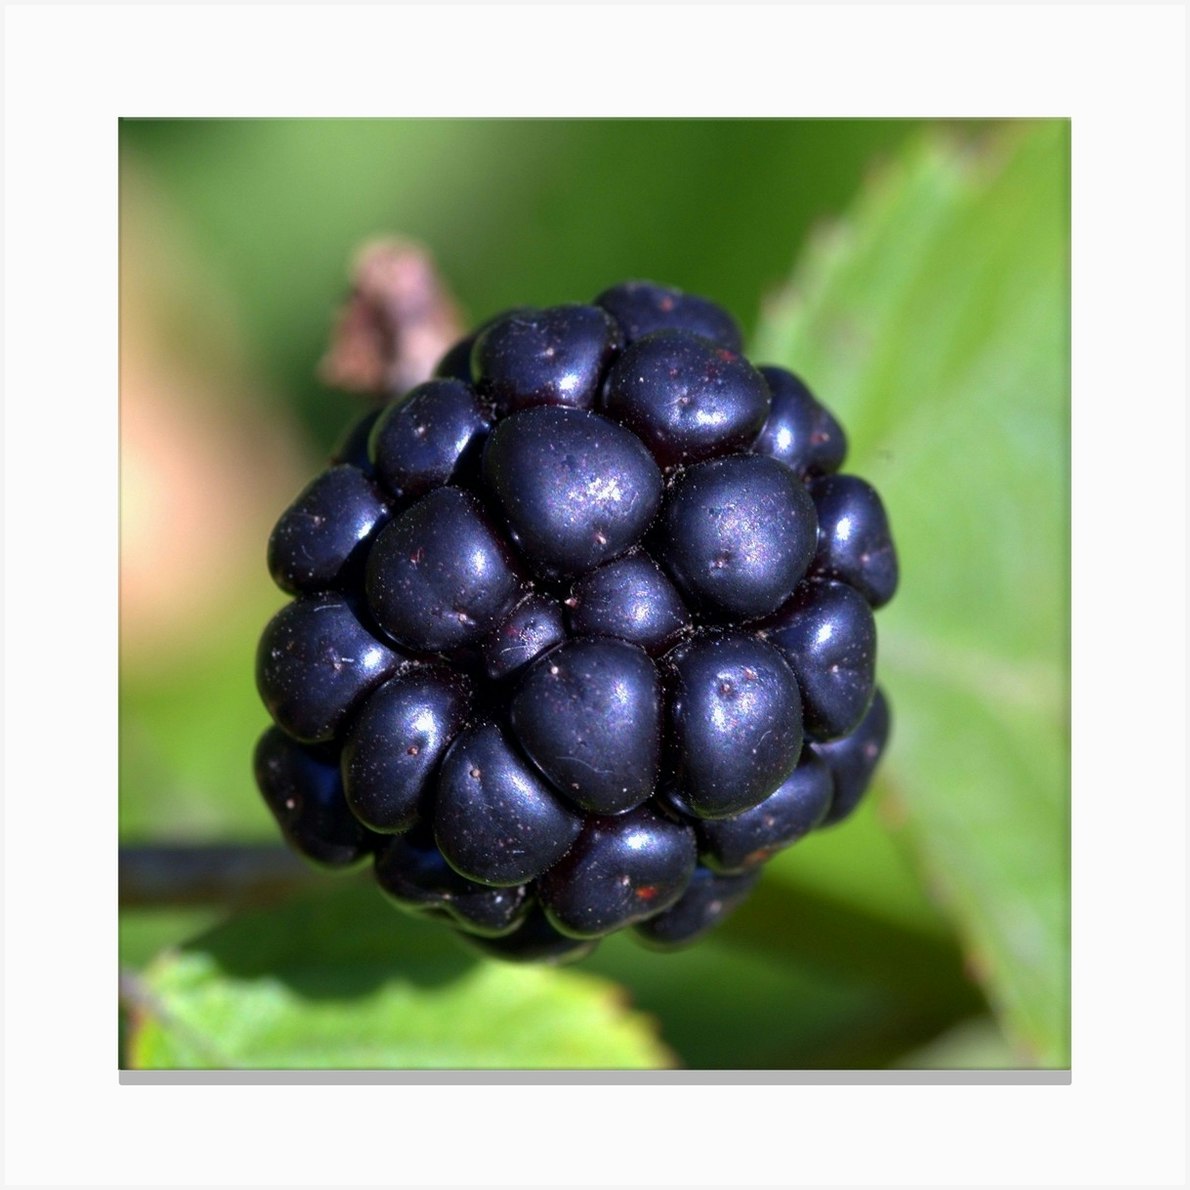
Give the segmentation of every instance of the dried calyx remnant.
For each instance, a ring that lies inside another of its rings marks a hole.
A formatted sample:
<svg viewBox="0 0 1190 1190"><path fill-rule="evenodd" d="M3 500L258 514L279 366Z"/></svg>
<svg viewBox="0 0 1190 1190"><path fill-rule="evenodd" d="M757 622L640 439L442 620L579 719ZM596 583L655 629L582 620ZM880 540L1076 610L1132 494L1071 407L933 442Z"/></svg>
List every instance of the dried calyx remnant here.
<svg viewBox="0 0 1190 1190"><path fill-rule="evenodd" d="M388 238L367 243L358 253L352 271L352 288L336 319L328 351L320 364L319 375L330 385L353 392L383 397L404 392L429 377L439 358L462 331L458 310L427 249L409 239Z"/></svg>
<svg viewBox="0 0 1190 1190"><path fill-rule="evenodd" d="M627 927L648 945L665 949L695 940L744 902L771 855L850 815L866 790L889 735L889 707L875 680L875 611L891 599L899 580L896 555L881 498L863 478L840 472L848 446L840 424L792 371L749 363L734 319L708 300L644 281L615 285L590 303L507 311L441 350L428 380L413 363L411 301L399 318L396 278L411 276L442 305L421 329L447 325L443 289L391 245L365 252L331 359L362 388L400 392L352 426L330 463L281 516L269 544L270 573L292 599L265 628L257 658L258 689L274 721L255 750L256 779L289 844L312 862L335 868L370 862L381 890L401 908L440 920L487 954L559 962L587 955L604 936ZM420 380L404 391L397 375Z"/></svg>

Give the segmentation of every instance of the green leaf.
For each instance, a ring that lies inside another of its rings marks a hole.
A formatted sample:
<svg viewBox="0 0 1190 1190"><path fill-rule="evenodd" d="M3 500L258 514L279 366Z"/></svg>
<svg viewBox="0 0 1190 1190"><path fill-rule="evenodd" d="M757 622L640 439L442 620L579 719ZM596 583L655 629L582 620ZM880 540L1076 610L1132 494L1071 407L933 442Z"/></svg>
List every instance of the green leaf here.
<svg viewBox="0 0 1190 1190"><path fill-rule="evenodd" d="M902 1056L892 1066L898 1069L934 1070L945 1069L994 1070L1019 1068L1020 1061L994 1020L985 1016L971 1019L962 1022L925 1045Z"/></svg>
<svg viewBox="0 0 1190 1190"><path fill-rule="evenodd" d="M605 980L579 971L472 958L439 924L412 920L382 904L374 887L353 880L337 888L298 899L284 907L244 913L178 951L164 953L141 975L125 975L124 994L132 1016L126 1044L127 1063L134 1068L520 1069L525 1068L650 1068L670 1065L673 1058L657 1039L653 1021L629 1009L619 988Z"/></svg>
<svg viewBox="0 0 1190 1190"><path fill-rule="evenodd" d="M893 738L877 792L886 816L905 818L904 831L934 890L960 925L972 969L982 980L1009 1036L1038 1065L1069 1064L1068 793L1068 126L1062 121L1011 124L972 146L939 136L927 137L864 193L850 218L817 237L794 281L768 308L753 357L793 367L842 419L853 445L846 469L869 477L885 498L902 562L902 590L879 618L882 678L893 706Z"/></svg>
<svg viewBox="0 0 1190 1190"><path fill-rule="evenodd" d="M222 616L217 629L200 625L201 650L179 651L166 665L122 664L120 679L120 840L276 840L276 824L253 785L251 752L269 721L254 683L254 658L259 635L286 598L255 572L240 602Z"/></svg>
<svg viewBox="0 0 1190 1190"><path fill-rule="evenodd" d="M965 974L960 953L952 938L898 924L831 897L795 886L769 872L735 915L698 944L677 952L652 954L621 934L606 941L583 967L604 972L622 984L636 1003L662 1021L663 1039L680 1054L684 1065L697 1068L862 1069L885 1066L911 1047L926 1043L958 1022L986 1011L984 998Z"/></svg>

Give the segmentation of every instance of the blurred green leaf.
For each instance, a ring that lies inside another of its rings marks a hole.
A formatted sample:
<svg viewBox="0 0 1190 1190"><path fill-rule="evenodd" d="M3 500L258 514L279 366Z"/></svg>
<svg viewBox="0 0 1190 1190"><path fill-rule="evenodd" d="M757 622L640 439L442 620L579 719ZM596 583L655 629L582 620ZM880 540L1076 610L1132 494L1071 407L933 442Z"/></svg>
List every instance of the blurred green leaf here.
<svg viewBox="0 0 1190 1190"><path fill-rule="evenodd" d="M892 1065L897 1069L935 1070L946 1069L986 1070L1014 1069L1020 1067L1020 1057L1013 1050L996 1022L988 1016L963 1021L922 1047L901 1056Z"/></svg>
<svg viewBox="0 0 1190 1190"><path fill-rule="evenodd" d="M217 906L207 906L179 908L170 906L165 908L139 909L120 908L118 928L118 952L121 965L132 968L145 965L162 950L194 936L212 927L225 915Z"/></svg>
<svg viewBox="0 0 1190 1190"><path fill-rule="evenodd" d="M777 881L763 884L737 915L703 942L679 952L654 953L625 933L604 941L593 957L563 971L509 966L477 958L437 924L413 920L390 909L370 883L326 879L324 887L284 908L248 912L157 958L143 975L126 974L125 1008L135 1022L126 1052L132 1065L277 1067L362 1065L425 1068L447 1065L628 1066L678 1063L696 1069L881 1067L986 1009L951 940L899 927L824 897L792 889ZM122 914L122 961L144 962L147 944L175 941L187 926L215 916L208 911ZM531 1054L502 1036L507 1027L524 1039L527 1025L510 1023L503 1007L499 1029L467 1024L522 996L535 1020ZM605 1013L573 993L597 990L616 999ZM461 1059L459 1047L475 1048L479 1057Z"/></svg>
<svg viewBox="0 0 1190 1190"><path fill-rule="evenodd" d="M577 971L470 958L440 925L415 921L386 908L373 887L351 881L330 892L303 897L284 907L245 913L205 934L180 951L163 953L143 974L125 977L125 999L133 1003L126 1052L130 1067L146 1068L649 1068L668 1065L673 1058L658 1041L652 1021L626 1008L620 989L605 980Z"/></svg>
<svg viewBox="0 0 1190 1190"><path fill-rule="evenodd" d="M1068 125L1034 120L1002 128L975 149L932 135L864 193L851 217L818 237L789 288L769 308L752 357L787 364L803 376L846 425L853 447L847 468L870 478L886 500L902 560L902 589L880 619L882 676L893 706L893 739L881 783L882 805L892 817L902 816L932 888L956 917L968 946L970 967L983 981L1013 1040L1041 1066L1068 1065L1068 364Z"/></svg>
<svg viewBox="0 0 1190 1190"><path fill-rule="evenodd" d="M165 840L275 840L277 826L255 789L252 774L252 749L269 721L254 684L255 646L266 623L286 598L255 575L237 606L222 613L217 624L196 625L196 636L202 647L175 656L169 666L122 665L120 677L120 832L122 841Z"/></svg>
<svg viewBox="0 0 1190 1190"><path fill-rule="evenodd" d="M952 938L893 922L827 895L767 875L735 915L706 938L684 950L659 954L644 951L633 939L618 935L606 941L583 968L605 973L622 984L635 1003L662 1021L662 1036L688 1066L699 1068L768 1068L811 1069L883 1067L914 1046L924 1044L962 1020L986 1010L986 1002L964 971L962 958Z"/></svg>
<svg viewBox="0 0 1190 1190"><path fill-rule="evenodd" d="M920 122L895 120L248 119L120 122L121 155L126 165L150 169L175 203L206 263L232 296L240 323L257 348L255 361L297 407L323 446L337 438L345 412L313 380L334 310L346 288L348 263L363 240L381 234L406 234L427 243L473 322L508 306L585 300L625 277L644 276L714 297L749 323L758 292L778 282L809 224L847 202L875 156L892 153Z"/></svg>

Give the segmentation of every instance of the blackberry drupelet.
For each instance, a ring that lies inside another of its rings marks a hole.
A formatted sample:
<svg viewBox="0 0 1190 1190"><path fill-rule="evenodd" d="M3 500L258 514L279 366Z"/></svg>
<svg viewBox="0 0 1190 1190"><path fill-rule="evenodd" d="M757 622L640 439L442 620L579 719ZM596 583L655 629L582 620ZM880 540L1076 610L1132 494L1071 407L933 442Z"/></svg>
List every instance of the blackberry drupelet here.
<svg viewBox="0 0 1190 1190"><path fill-rule="evenodd" d="M370 861L379 890L400 909L442 922L480 952L513 961L564 962L586 956L608 933L627 928L646 946L663 950L693 942L743 904L771 856L856 810L889 739L889 705L877 685L874 611L894 596L899 572L885 508L870 483L840 471L848 448L843 428L797 376L781 367L752 367L733 318L708 300L639 280L609 288L591 304L505 311L449 349L430 379L361 418L346 434L327 467L282 514L268 546L269 573L293 600L266 626L257 655L257 688L274 721L255 750L256 781L288 844L314 864L339 869Z"/></svg>

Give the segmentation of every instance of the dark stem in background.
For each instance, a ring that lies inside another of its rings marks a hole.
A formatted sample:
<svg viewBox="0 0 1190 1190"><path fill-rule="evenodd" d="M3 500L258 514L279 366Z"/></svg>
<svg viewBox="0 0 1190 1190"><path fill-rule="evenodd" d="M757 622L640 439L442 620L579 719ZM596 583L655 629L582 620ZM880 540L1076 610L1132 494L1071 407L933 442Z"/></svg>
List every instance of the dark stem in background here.
<svg viewBox="0 0 1190 1190"><path fill-rule="evenodd" d="M757 1065L844 1069L882 1067L962 1021L986 1017L990 1007L978 986L971 980L958 945L948 935L899 926L827 897L773 881L762 881L753 896L723 932L732 947L870 988L873 999L862 1027L803 1040L792 1051L756 1056ZM304 891L341 883L306 864L282 845L219 844L127 847L120 850L119 894L121 909L204 908L231 910L269 907ZM586 968L629 986L638 1006L667 1021L669 1040L688 1060L718 1062L717 1051L707 1051L699 1032L706 1024L696 1016L687 1022L663 988L639 982L636 966L619 951L595 956ZM131 1017L163 1014L149 987L134 970L121 969L120 1004ZM1022 1055L1022 1065L1036 1064L1033 1055ZM226 1065L210 1055L210 1065Z"/></svg>
<svg viewBox="0 0 1190 1190"><path fill-rule="evenodd" d="M278 901L299 890L313 887L326 879L282 845L217 844L213 845L157 845L119 849L119 903L121 908L153 908L229 904L239 906L261 905Z"/></svg>

